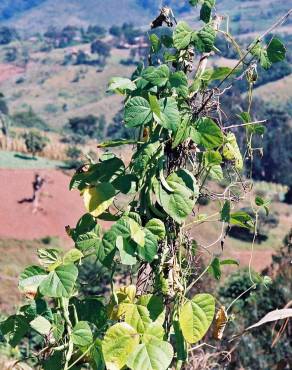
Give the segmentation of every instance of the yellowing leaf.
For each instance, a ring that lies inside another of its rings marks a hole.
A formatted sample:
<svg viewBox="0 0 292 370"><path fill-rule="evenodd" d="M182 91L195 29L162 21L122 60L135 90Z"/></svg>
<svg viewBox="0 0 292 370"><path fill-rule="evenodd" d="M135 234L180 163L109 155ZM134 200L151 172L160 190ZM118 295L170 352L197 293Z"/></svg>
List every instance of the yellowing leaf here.
<svg viewBox="0 0 292 370"><path fill-rule="evenodd" d="M215 301L212 295L208 294L197 294L189 301L182 307L179 317L179 321L183 335L185 339L188 343L195 343L202 339L211 325L214 316L215 310Z"/></svg>
<svg viewBox="0 0 292 370"><path fill-rule="evenodd" d="M144 247L145 245L145 233L141 227L136 221L131 218L129 218L128 221L130 227L131 235L131 239L139 245L139 246Z"/></svg>
<svg viewBox="0 0 292 370"><path fill-rule="evenodd" d="M117 370L121 369L125 366L130 354L135 350L139 343L139 335L131 326L126 323L117 323L108 329L102 342L102 350L106 365L106 369Z"/></svg>
<svg viewBox="0 0 292 370"><path fill-rule="evenodd" d="M228 160L234 160L235 162L235 167L240 170L243 168L243 161L241 153L237 143L236 136L232 133L228 133L225 139L225 143L223 147L223 157L227 159Z"/></svg>
<svg viewBox="0 0 292 370"><path fill-rule="evenodd" d="M115 189L112 184L108 183L100 183L95 187L85 188L82 193L85 207L89 213L95 217L97 217L107 210L112 203L115 195Z"/></svg>

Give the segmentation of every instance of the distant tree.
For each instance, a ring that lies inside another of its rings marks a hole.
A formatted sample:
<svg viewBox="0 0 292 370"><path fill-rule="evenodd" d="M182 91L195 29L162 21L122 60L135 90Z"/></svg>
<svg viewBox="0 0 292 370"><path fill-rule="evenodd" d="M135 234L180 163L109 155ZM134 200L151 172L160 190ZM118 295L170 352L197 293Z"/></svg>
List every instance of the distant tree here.
<svg viewBox="0 0 292 370"><path fill-rule="evenodd" d="M106 61L110 55L110 49L111 51L110 45L98 39L91 43L91 53L94 54L98 54L99 61L99 65L103 67L106 63Z"/></svg>
<svg viewBox="0 0 292 370"><path fill-rule="evenodd" d="M1 27L0 28L0 45L6 45L10 43L14 40L18 38L18 35L15 29L9 27L3 26Z"/></svg>
<svg viewBox="0 0 292 370"><path fill-rule="evenodd" d="M120 26L114 25L110 27L109 31L110 35L111 35L115 37L119 37L117 38L121 37L122 33L122 30Z"/></svg>
<svg viewBox="0 0 292 370"><path fill-rule="evenodd" d="M66 165L70 168L79 168L82 163L81 159L82 151L76 146L69 146L66 151L66 154L68 158L68 160L66 160Z"/></svg>
<svg viewBox="0 0 292 370"><path fill-rule="evenodd" d="M17 59L18 51L16 47L9 47L5 48L5 54L4 58L5 62L9 63L13 62Z"/></svg>
<svg viewBox="0 0 292 370"><path fill-rule="evenodd" d="M33 157L38 153L42 152L46 146L49 140L38 132L39 131L30 131L23 134L23 136L27 151L32 154Z"/></svg>
<svg viewBox="0 0 292 370"><path fill-rule="evenodd" d="M78 52L76 58L75 65L89 64L89 59L90 59L87 53L86 53L82 50L78 50Z"/></svg>
<svg viewBox="0 0 292 370"><path fill-rule="evenodd" d="M0 112L6 115L8 115L9 111L8 106L6 102L4 94L3 95L0 91Z"/></svg>
<svg viewBox="0 0 292 370"><path fill-rule="evenodd" d="M14 125L19 127L32 128L36 128L41 130L48 131L49 127L46 122L35 113L31 107L26 111L20 112L18 112L13 115L12 116L12 120Z"/></svg>
<svg viewBox="0 0 292 370"><path fill-rule="evenodd" d="M122 32L126 42L130 44L135 44L135 39L143 34L143 33L140 29L133 27L135 26L131 23L124 23L122 26Z"/></svg>
<svg viewBox="0 0 292 370"><path fill-rule="evenodd" d="M82 37L84 42L91 42L95 40L97 38L101 38L105 36L106 34L106 30L105 28L98 25L91 25L87 28L87 32L83 32Z"/></svg>
<svg viewBox="0 0 292 370"><path fill-rule="evenodd" d="M74 117L69 119L68 126L69 129L76 134L82 136L86 136L90 138L96 137L95 136L97 131L98 125L97 126L98 119L96 116L92 115L88 115L84 117Z"/></svg>
<svg viewBox="0 0 292 370"><path fill-rule="evenodd" d="M106 119L103 114L98 117L97 127L97 131L96 135L97 139L101 140L105 138Z"/></svg>

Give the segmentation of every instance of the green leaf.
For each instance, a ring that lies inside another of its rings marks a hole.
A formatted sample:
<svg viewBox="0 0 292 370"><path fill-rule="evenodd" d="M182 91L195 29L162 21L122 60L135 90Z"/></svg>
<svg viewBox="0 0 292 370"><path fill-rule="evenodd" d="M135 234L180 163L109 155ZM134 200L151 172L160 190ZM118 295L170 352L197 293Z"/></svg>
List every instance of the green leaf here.
<svg viewBox="0 0 292 370"><path fill-rule="evenodd" d="M197 186L194 190L190 188L191 184L189 182L190 179L187 178L185 171L179 171L176 173L171 173L166 180L169 186L173 189L172 193L167 192L160 184L159 189L159 193L155 195L158 197L160 204L167 214L169 214L177 223L182 223L185 219L191 212L195 203L197 196Z"/></svg>
<svg viewBox="0 0 292 370"><path fill-rule="evenodd" d="M101 162L91 165L87 171L83 172L76 172L72 178L70 185L70 190L77 187L80 191L91 185L96 185L97 181L104 182L108 182L112 179L124 172L125 166L122 160L118 158L111 154L111 157L103 160Z"/></svg>
<svg viewBox="0 0 292 370"><path fill-rule="evenodd" d="M220 280L221 276L221 273L220 262L219 258L215 257L212 261L209 268L209 272L211 272L215 279Z"/></svg>
<svg viewBox="0 0 292 370"><path fill-rule="evenodd" d="M215 311L215 301L212 295L208 294L197 294L189 301L182 307L179 317L179 321L183 335L188 343L195 343L202 339L206 333L212 323Z"/></svg>
<svg viewBox="0 0 292 370"><path fill-rule="evenodd" d="M267 48L267 55L269 60L273 63L279 62L285 60L286 53L286 49L283 43L279 39L274 37L269 44Z"/></svg>
<svg viewBox="0 0 292 370"><path fill-rule="evenodd" d="M43 280L47 277L47 275L46 271L42 268L38 266L29 266L20 274L19 283L19 289L24 293L29 293L36 294L39 286Z"/></svg>
<svg viewBox="0 0 292 370"><path fill-rule="evenodd" d="M37 251L38 257L42 266L46 267L44 268L48 268L52 265L55 264L59 261L61 260L60 255L60 250L52 248L48 248L46 249L38 249Z"/></svg>
<svg viewBox="0 0 292 370"><path fill-rule="evenodd" d="M12 347L13 347L17 346L29 330L29 325L27 321L24 316L18 315L12 315L5 320L0 323L0 327L1 333Z"/></svg>
<svg viewBox="0 0 292 370"><path fill-rule="evenodd" d="M134 352L139 343L139 335L131 326L126 323L117 323L108 329L102 342L102 350L106 364L108 369L122 369L126 364L130 354Z"/></svg>
<svg viewBox="0 0 292 370"><path fill-rule="evenodd" d="M204 163L206 167L211 167L216 165L220 165L222 162L222 157L218 151L208 150L210 151L204 152Z"/></svg>
<svg viewBox="0 0 292 370"><path fill-rule="evenodd" d="M147 294L139 297L137 301L137 304L145 306L148 310L152 321L158 321L161 325L164 323L165 309L162 297L160 296L156 296L151 294Z"/></svg>
<svg viewBox="0 0 292 370"><path fill-rule="evenodd" d="M213 48L216 36L216 33L212 26L208 24L203 27L198 33L193 35L193 39L192 41L201 53L202 52L211 52Z"/></svg>
<svg viewBox="0 0 292 370"><path fill-rule="evenodd" d="M221 266L224 265L239 265L238 261L237 261L233 259L229 259L221 260L220 262L219 258L215 257L212 261L209 268L209 272L213 275L215 279L220 280L222 274L221 270Z"/></svg>
<svg viewBox="0 0 292 370"><path fill-rule="evenodd" d="M61 314L59 313L55 313L54 315L53 313L52 331L54 338L57 342L61 340L62 339L65 328L64 322Z"/></svg>
<svg viewBox="0 0 292 370"><path fill-rule="evenodd" d="M137 260L135 256L135 249L133 245L133 242L129 241L121 236L118 236L116 240L116 245L119 251L122 264L131 266L136 264Z"/></svg>
<svg viewBox="0 0 292 370"><path fill-rule="evenodd" d="M151 342L141 344L137 346L130 356L127 362L127 365L130 369L135 370L147 369L148 370L167 370L169 367L173 357L173 348L169 343L153 338Z"/></svg>
<svg viewBox="0 0 292 370"><path fill-rule="evenodd" d="M223 157L227 159L228 160L233 160L235 163L235 167L240 170L243 168L243 161L238 144L237 143L236 136L232 133L229 132L225 138L225 142L223 148Z"/></svg>
<svg viewBox="0 0 292 370"><path fill-rule="evenodd" d="M169 81L171 88L174 88L179 96L180 94L181 96L186 98L188 95L188 82L187 77L183 71L176 71L178 72L171 73Z"/></svg>
<svg viewBox="0 0 292 370"><path fill-rule="evenodd" d="M49 335L50 332L52 327L51 323L44 317L42 316L37 316L35 319L30 322L30 326L40 334L43 335Z"/></svg>
<svg viewBox="0 0 292 370"><path fill-rule="evenodd" d="M157 142L143 144L133 157L132 166L133 171L138 177L143 178L144 175L148 168L149 167L153 165L153 163L155 164L154 158L159 156L159 149L161 145L159 141L155 141Z"/></svg>
<svg viewBox="0 0 292 370"><path fill-rule="evenodd" d="M90 345L93 341L93 335L91 329L89 325L86 321L79 321L74 327L71 334L71 338L73 343L78 346L86 346Z"/></svg>
<svg viewBox="0 0 292 370"><path fill-rule="evenodd" d="M133 219L132 218L128 218L127 222L128 221L130 229L130 235L132 240L141 247L144 247L145 243L145 232L144 232L142 227Z"/></svg>
<svg viewBox="0 0 292 370"><path fill-rule="evenodd" d="M215 0L204 0L204 2L201 8L200 15L200 19L204 21L205 23L209 23L211 19L211 14L212 8L213 8L215 4Z"/></svg>
<svg viewBox="0 0 292 370"><path fill-rule="evenodd" d="M230 201L226 200L228 201L225 201L221 211L221 221L229 223L230 221L230 211L231 207L230 205Z"/></svg>
<svg viewBox="0 0 292 370"><path fill-rule="evenodd" d="M222 169L220 165L216 165L212 166L209 172L210 177L215 180L219 181L223 180L224 177Z"/></svg>
<svg viewBox="0 0 292 370"><path fill-rule="evenodd" d="M125 90L132 91L136 89L136 86L134 82L127 78L119 77L113 77L110 81L108 89L110 91L115 91L119 93L123 94L127 91Z"/></svg>
<svg viewBox="0 0 292 370"><path fill-rule="evenodd" d="M257 57L261 65L264 69L266 69L270 68L271 64L272 64L268 57L267 51L260 43L252 47L251 48L251 54Z"/></svg>
<svg viewBox="0 0 292 370"><path fill-rule="evenodd" d="M186 117L181 120L181 121L176 132L172 145L172 149L174 149L175 148L185 140L187 136L189 123L190 121L188 117Z"/></svg>
<svg viewBox="0 0 292 370"><path fill-rule="evenodd" d="M173 48L174 44L173 46L173 39L170 35L166 35L166 34L161 36L161 41L163 45L167 48Z"/></svg>
<svg viewBox="0 0 292 370"><path fill-rule="evenodd" d="M70 300L70 304L74 305L78 316L79 320L83 321L87 321L93 324L98 328L102 327L106 323L107 319L107 314L106 309L102 303L101 298L95 297L87 298L80 300L75 297Z"/></svg>
<svg viewBox="0 0 292 370"><path fill-rule="evenodd" d="M151 47L151 52L153 53L157 53L161 48L161 42L159 38L156 34L151 34L149 38L150 39Z"/></svg>
<svg viewBox="0 0 292 370"><path fill-rule="evenodd" d="M154 119L159 122L161 118L161 110L159 102L156 96L154 95L148 94L149 101L151 108L151 109L153 113Z"/></svg>
<svg viewBox="0 0 292 370"><path fill-rule="evenodd" d="M237 260L231 259L225 259L220 261L220 265L235 265L239 266L239 262Z"/></svg>
<svg viewBox="0 0 292 370"><path fill-rule="evenodd" d="M125 107L124 119L127 127L134 127L144 125L148 123L152 120L152 115L151 108L149 103L146 99L142 97L137 96L132 98L131 98L127 103Z"/></svg>
<svg viewBox="0 0 292 370"><path fill-rule="evenodd" d="M75 242L76 248L80 250L84 253L91 249L97 250L99 247L101 242L101 238L99 234L99 227L97 227L92 231L90 231L86 233L79 235L76 237Z"/></svg>
<svg viewBox="0 0 292 370"><path fill-rule="evenodd" d="M46 277L40 284L39 289L42 295L49 297L59 298L63 297L68 298L72 295L77 277L78 275L78 271L77 267L73 264L64 265L58 266L55 270L50 272Z"/></svg>
<svg viewBox="0 0 292 370"><path fill-rule="evenodd" d="M139 257L148 262L152 262L155 257L157 253L158 247L157 237L151 232L147 229L144 229L145 235L145 243L144 247L142 247L138 245L137 248L137 252L139 256Z"/></svg>
<svg viewBox="0 0 292 370"><path fill-rule="evenodd" d="M205 148L210 149L217 148L223 144L223 134L221 130L215 122L210 118L206 117L203 117L197 120L195 127L196 127L196 133L195 137L191 132L191 138L198 144L202 144Z"/></svg>
<svg viewBox="0 0 292 370"><path fill-rule="evenodd" d="M179 322L176 318L173 322L174 335L175 341L175 346L177 353L177 360L179 361L183 361L183 362L187 360L188 353L187 352L187 345L182 333Z"/></svg>
<svg viewBox="0 0 292 370"><path fill-rule="evenodd" d="M65 253L64 257L63 258L63 262L64 264L68 264L81 260L81 259L84 255L83 254L80 250L74 248Z"/></svg>
<svg viewBox="0 0 292 370"><path fill-rule="evenodd" d="M111 183L104 182L96 185L95 187L85 188L82 192L83 199L84 201L85 207L90 214L96 217L100 215L109 208L113 201L114 197L116 193L115 189Z"/></svg>
<svg viewBox="0 0 292 370"><path fill-rule="evenodd" d="M155 218L148 221L145 227L153 234L159 239L164 239L165 235L166 235L165 226L163 222L159 219L158 219Z"/></svg>
<svg viewBox="0 0 292 370"><path fill-rule="evenodd" d="M115 179L112 183L112 184L115 188L116 189L120 191L124 194L134 193L136 192L137 182L138 181L136 176L132 174L125 174L127 175L120 176Z"/></svg>
<svg viewBox="0 0 292 370"><path fill-rule="evenodd" d="M218 80L222 80L226 78L226 77L235 73L239 70L235 69L234 71L234 68L226 67L216 67L212 72L210 79L211 81Z"/></svg>
<svg viewBox="0 0 292 370"><path fill-rule="evenodd" d="M236 225L244 228L248 228L248 229L253 227L253 220L251 216L247 213L244 211L237 211L239 212L231 213L230 216L230 222L232 225Z"/></svg>
<svg viewBox="0 0 292 370"><path fill-rule="evenodd" d="M174 97L170 97L168 98L163 98L159 100L161 111L161 119L160 124L167 129L171 130L175 133L180 122L180 115L177 104L176 99L172 98Z"/></svg>
<svg viewBox="0 0 292 370"><path fill-rule="evenodd" d="M173 35L174 46L179 50L187 48L191 42L192 36L193 31L187 23L183 21L182 21L177 24L177 25Z"/></svg>
<svg viewBox="0 0 292 370"><path fill-rule="evenodd" d="M164 339L165 333L164 329L160 323L156 322L152 322L146 326L146 328L142 337L142 341L143 343L147 343L153 340L154 339L162 340Z"/></svg>
<svg viewBox="0 0 292 370"><path fill-rule="evenodd" d="M146 307L141 305L130 303L121 303L118 308L118 317L123 318L123 320L127 323L139 333L142 334L144 333L147 326L151 323L151 319L150 318L149 313Z"/></svg>
<svg viewBox="0 0 292 370"><path fill-rule="evenodd" d="M168 66L165 64L163 64L157 67L150 66L145 69L142 74L142 77L153 85L155 86L162 87L168 82L170 72Z"/></svg>

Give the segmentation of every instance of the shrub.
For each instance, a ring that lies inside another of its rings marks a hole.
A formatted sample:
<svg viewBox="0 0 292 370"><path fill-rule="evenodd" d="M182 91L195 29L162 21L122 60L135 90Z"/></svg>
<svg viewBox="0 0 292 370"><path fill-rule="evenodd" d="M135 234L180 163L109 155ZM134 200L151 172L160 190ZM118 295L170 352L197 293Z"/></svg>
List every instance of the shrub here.
<svg viewBox="0 0 292 370"><path fill-rule="evenodd" d="M33 157L38 153L42 152L46 146L49 141L50 140L46 137L42 135L37 131L30 131L23 134L23 139L24 139L27 151L32 154Z"/></svg>

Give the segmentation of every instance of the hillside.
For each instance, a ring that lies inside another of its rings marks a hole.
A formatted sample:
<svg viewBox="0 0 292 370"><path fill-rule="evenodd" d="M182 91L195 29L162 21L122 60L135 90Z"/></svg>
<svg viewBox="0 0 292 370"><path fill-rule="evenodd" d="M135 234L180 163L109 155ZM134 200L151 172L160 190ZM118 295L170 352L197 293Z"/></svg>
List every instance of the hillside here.
<svg viewBox="0 0 292 370"><path fill-rule="evenodd" d="M168 4L173 8L176 14L182 13L193 22L197 20L198 16L188 12L190 8L188 4L188 0L170 0L162 2L161 0L109 0L105 1L97 0L15 0L1 0L0 7L0 20L6 20L6 23L30 33L46 30L50 26L63 27L65 23L80 26L86 26L90 24L97 24L105 26L110 26L114 24L121 24L126 21L136 24L143 24L147 25L156 14L162 3L165 5ZM217 0L217 8L220 13L228 15L230 19L233 29L238 33L256 32L264 29L269 21L277 17L287 11L290 7L289 1L267 0Z"/></svg>

